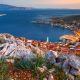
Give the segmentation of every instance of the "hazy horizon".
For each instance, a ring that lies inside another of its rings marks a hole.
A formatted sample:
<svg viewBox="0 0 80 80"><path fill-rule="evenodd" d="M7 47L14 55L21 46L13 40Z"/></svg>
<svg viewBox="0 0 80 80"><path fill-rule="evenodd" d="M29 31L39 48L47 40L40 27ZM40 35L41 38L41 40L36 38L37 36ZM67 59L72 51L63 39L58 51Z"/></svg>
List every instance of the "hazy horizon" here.
<svg viewBox="0 0 80 80"><path fill-rule="evenodd" d="M76 1L70 0L13 0L15 1L11 0L5 0L7 1L3 0L0 0L0 4L6 4L20 7L28 7L41 8L51 8L64 9L80 9L80 0L74 0Z"/></svg>

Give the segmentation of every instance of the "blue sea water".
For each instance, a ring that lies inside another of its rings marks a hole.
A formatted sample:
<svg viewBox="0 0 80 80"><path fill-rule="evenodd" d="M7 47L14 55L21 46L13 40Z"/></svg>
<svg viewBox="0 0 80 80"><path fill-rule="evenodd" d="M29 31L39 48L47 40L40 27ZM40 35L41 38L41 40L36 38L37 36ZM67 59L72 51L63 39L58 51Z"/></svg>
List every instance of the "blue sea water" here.
<svg viewBox="0 0 80 80"><path fill-rule="evenodd" d="M80 10L59 10L53 9L47 10L49 9L42 9L44 10L38 9L40 10L10 10L0 11L0 14L8 14L4 16L0 16L0 33L10 33L14 35L20 37L18 36L22 37L20 36L25 37L30 39L39 40L46 41L46 38L49 37L49 40L53 42L57 42L59 41L59 37L65 34L73 34L72 31L68 30L70 29L66 29L59 27L53 26L52 28L50 25L38 24L33 24L32 22L33 20L42 19L46 19L46 20L51 17L54 16L62 16L73 15L80 14Z"/></svg>

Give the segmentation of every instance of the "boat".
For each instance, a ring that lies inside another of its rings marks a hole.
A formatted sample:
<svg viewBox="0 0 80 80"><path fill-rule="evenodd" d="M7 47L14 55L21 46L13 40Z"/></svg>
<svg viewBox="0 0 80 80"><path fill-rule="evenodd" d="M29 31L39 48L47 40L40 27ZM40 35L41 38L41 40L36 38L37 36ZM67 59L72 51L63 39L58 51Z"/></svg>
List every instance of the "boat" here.
<svg viewBox="0 0 80 80"><path fill-rule="evenodd" d="M7 14L0 14L0 16L5 16Z"/></svg>

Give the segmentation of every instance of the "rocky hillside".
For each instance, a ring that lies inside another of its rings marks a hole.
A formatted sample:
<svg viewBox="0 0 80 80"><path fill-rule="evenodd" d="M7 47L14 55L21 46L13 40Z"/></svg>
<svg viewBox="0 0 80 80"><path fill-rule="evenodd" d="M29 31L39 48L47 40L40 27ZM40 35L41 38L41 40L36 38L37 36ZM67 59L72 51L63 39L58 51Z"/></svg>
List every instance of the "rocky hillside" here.
<svg viewBox="0 0 80 80"><path fill-rule="evenodd" d="M48 43L44 42L40 42L40 43L39 45L39 42L37 46L37 41L28 40L28 39L20 37L20 38L15 37L9 34L0 34L0 59L3 58L5 58L7 62L10 62L16 65L14 66L19 69L17 70L22 70L27 69L25 70L29 69L34 71L34 72L36 71L35 75L36 74L38 79L36 80L55 80L57 79L53 79L56 78L53 76L57 76L59 78L56 80L61 80L64 76L61 78L60 75L62 75L62 72L66 75L65 80L69 79L70 80L76 80L75 78L80 75L80 57L76 56L73 51L73 53L64 54L66 53L61 53L56 50L46 49L46 44ZM41 43L43 47L42 46L42 49L40 45ZM15 76L17 79L16 75ZM16 63L15 61L16 59ZM20 80L22 80L21 78ZM23 80L25 80L24 78ZM48 44L49 46L49 43ZM14 73L13 74L14 76ZM46 75L43 75L44 74ZM43 77L40 77L41 76Z"/></svg>
<svg viewBox="0 0 80 80"><path fill-rule="evenodd" d="M69 76L71 75L73 77L68 77L72 79L69 80L73 80L76 77L74 76L80 75L80 57L77 56L73 53L74 54L70 53L66 54L64 53L60 53L57 51L51 50L47 50L46 47L44 51L44 49L41 49L40 45L41 44L37 45L36 44L37 41L33 41L32 43L32 40L29 40L25 38L21 38L23 37L19 38L15 37L9 34L0 34L0 58L5 58L7 62L15 63L14 62L15 58L17 59L21 59L22 61L15 64L21 67L23 69L28 68L32 70L33 69L30 65L31 63L32 67L34 65L34 66L37 65L36 67L41 73L41 74L45 72L46 71L47 71L49 76L46 78L46 76L44 76L46 79L47 80L53 80L53 78L54 78L52 73L56 71L55 67L53 70L53 67L50 67L52 65L59 68L59 69L63 69L62 70L65 74ZM21 63L25 60L31 61L29 63L27 62L28 63L24 62L27 64L23 64ZM39 65L37 62L35 65L32 63L35 63L32 61L36 59L38 62L39 60ZM45 42L43 42L44 46L45 47L47 43ZM46 62L48 62L48 67L46 63ZM38 57L38 55L40 56L42 57ZM20 67L15 66L18 68ZM56 76L58 77L61 75ZM67 80L67 78L65 79ZM58 80L60 80L59 78ZM32 44L33 43L35 44ZM49 71L48 69L49 68Z"/></svg>
<svg viewBox="0 0 80 80"><path fill-rule="evenodd" d="M80 22L80 15L73 15L71 16L67 16L62 18L63 20L68 22L69 21L75 21Z"/></svg>

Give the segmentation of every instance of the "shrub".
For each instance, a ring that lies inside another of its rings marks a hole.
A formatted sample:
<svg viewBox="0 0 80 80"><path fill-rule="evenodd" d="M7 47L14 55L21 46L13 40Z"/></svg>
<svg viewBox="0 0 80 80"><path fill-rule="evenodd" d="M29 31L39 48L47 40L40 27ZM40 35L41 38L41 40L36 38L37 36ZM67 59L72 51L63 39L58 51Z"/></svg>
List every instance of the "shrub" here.
<svg viewBox="0 0 80 80"><path fill-rule="evenodd" d="M6 42L5 39L1 38L0 39L0 44L2 44Z"/></svg>
<svg viewBox="0 0 80 80"><path fill-rule="evenodd" d="M15 59L14 63L14 67L17 69L25 70L23 69L27 70L31 70L34 78L36 76L40 79L38 80L43 80L44 74L38 73L38 72L37 68L42 66L45 62L45 60L42 56L38 55L37 56L36 58L31 60L25 59Z"/></svg>
<svg viewBox="0 0 80 80"><path fill-rule="evenodd" d="M10 78L8 72L8 66L5 59L3 58L1 58L0 61L0 80L10 80Z"/></svg>

